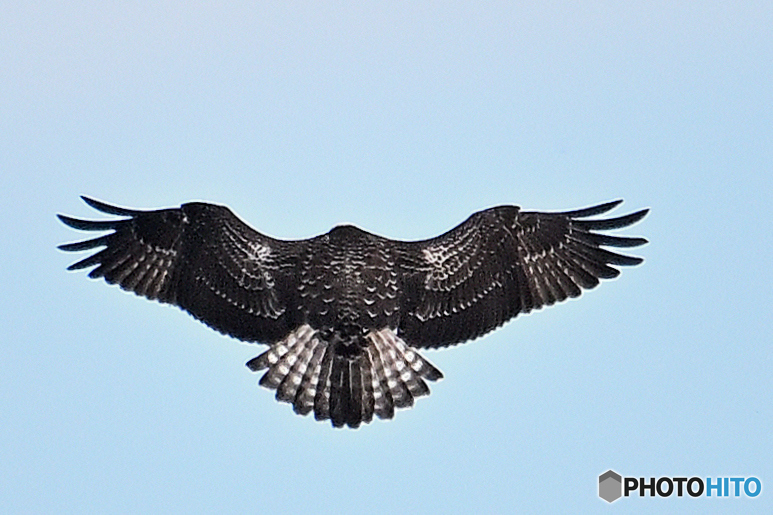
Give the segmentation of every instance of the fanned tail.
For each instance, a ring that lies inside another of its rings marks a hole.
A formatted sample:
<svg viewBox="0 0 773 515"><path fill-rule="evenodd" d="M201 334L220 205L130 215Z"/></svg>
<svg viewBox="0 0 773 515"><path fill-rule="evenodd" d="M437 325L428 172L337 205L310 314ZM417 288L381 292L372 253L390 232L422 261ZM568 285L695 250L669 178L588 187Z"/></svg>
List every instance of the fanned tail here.
<svg viewBox="0 0 773 515"><path fill-rule="evenodd" d="M291 403L296 413L306 415L313 410L316 420L331 420L333 426L357 428L362 423L370 423L374 415L382 419L392 419L395 408L406 408L412 406L416 398L431 393L425 380L435 381L442 378L442 373L403 341L389 328L369 332L362 338L354 352L349 348L343 353L338 346L322 339L317 331L307 325L303 325L259 356L249 361L246 365L253 371L268 369L259 381L262 386L275 390L277 400Z"/></svg>

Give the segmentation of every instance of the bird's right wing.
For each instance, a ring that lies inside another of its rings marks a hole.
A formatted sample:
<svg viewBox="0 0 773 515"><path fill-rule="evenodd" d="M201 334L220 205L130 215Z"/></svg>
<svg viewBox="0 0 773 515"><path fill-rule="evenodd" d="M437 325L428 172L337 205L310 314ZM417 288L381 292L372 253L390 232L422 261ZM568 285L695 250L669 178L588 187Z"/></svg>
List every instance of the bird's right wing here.
<svg viewBox="0 0 773 515"><path fill-rule="evenodd" d="M99 221L82 220L59 214L60 221L73 228L88 231L114 231L93 239L61 245L60 250L79 251L104 248L69 267L71 271L95 266L88 276L92 278L104 278L107 282L150 299L179 306L214 329L243 340L270 343L286 335L291 328L290 296L296 291L293 282L294 257L302 242L277 240L259 233L240 220L226 207L199 202L185 204L179 208L143 211L121 208L83 197L84 201L96 210L125 218Z"/></svg>
<svg viewBox="0 0 773 515"><path fill-rule="evenodd" d="M414 347L441 347L474 339L498 327L515 316L580 295L582 290L593 288L603 279L615 278L620 272L615 266L629 266L641 263L643 259L612 252L601 247L635 247L647 242L645 238L610 235L595 231L626 227L642 219L647 213L646 209L619 217L606 219L586 219L610 211L622 201L615 201L584 209L557 213L525 212L514 206L499 206L475 213L466 221L444 234L429 240L400 243L402 266L405 272L400 335Z"/></svg>

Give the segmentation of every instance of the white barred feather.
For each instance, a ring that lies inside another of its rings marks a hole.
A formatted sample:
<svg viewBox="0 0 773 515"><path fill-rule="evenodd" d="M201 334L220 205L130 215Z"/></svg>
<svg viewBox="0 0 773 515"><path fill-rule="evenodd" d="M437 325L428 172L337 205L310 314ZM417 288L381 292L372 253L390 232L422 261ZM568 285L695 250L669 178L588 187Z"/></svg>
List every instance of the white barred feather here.
<svg viewBox="0 0 773 515"><path fill-rule="evenodd" d="M316 389L320 372L322 359L327 345L321 343L315 336L311 342L314 347L308 365L296 394L293 406L295 412L302 415L306 415L312 411L316 394Z"/></svg>
<svg viewBox="0 0 773 515"><path fill-rule="evenodd" d="M320 333L306 323L246 364L253 371L268 369L259 381L262 386L276 390L276 400L292 403L295 412L304 415L313 411L317 420L333 419L334 425L356 427L362 422L370 423L374 415L383 419L393 418L395 409L413 406L414 398L430 393L425 379L435 381L443 375L389 328L368 332L362 340L363 351L352 356L337 355L334 346L322 339Z"/></svg>

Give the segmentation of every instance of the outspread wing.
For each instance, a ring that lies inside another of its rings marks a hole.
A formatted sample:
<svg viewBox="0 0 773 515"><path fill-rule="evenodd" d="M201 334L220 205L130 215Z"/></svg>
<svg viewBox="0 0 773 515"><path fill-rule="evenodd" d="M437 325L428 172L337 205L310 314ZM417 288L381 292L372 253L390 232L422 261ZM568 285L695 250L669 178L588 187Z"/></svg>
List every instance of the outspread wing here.
<svg viewBox="0 0 773 515"><path fill-rule="evenodd" d="M104 248L69 267L71 271L95 266L88 276L92 278L104 278L107 282L150 299L179 306L215 329L243 340L270 343L284 337L295 323L291 296L297 290L292 283L296 251L301 242L277 240L259 233L240 220L226 207L203 203L187 203L178 208L148 211L133 210L112 206L83 196L84 201L97 210L124 218L101 221L90 221L59 215L62 222L76 229L88 231L114 231L93 239L61 245L60 250L79 251Z"/></svg>
<svg viewBox="0 0 773 515"><path fill-rule="evenodd" d="M402 315L399 328L401 337L414 347L440 347L462 342L481 336L521 313L580 295L582 290L596 287L602 279L615 278L620 271L613 267L641 264L642 259L612 252L601 247L633 247L648 243L645 238L614 236L595 231L626 227L642 219L648 213L647 209L616 218L585 220L589 217L607 212L623 201L615 201L580 210L556 213L522 212L517 206L500 206L476 213L460 225L437 238L402 244L401 251L404 274Z"/></svg>

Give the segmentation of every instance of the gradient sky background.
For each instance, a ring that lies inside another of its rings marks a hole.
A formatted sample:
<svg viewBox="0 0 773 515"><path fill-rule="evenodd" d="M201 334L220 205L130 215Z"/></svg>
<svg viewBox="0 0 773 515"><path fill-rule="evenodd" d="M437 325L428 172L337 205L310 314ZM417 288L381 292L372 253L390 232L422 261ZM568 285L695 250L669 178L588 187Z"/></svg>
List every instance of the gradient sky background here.
<svg viewBox="0 0 773 515"><path fill-rule="evenodd" d="M0 201L2 358L0 362L0 506L9 513L363 512L367 513L642 512L769 512L773 509L772 201L773 166L773 3L669 1L640 2L330 2L0 2ZM96 215L77 198L81 193L128 207L159 208L197 199L227 204L242 218L266 234L291 238L310 237L345 221L395 239L425 238L451 228L476 210L499 204L519 204L525 209L564 210L624 197L615 215L650 206L650 216L621 234L646 236L652 243L635 251L646 263L574 301L524 316L478 342L425 355L446 374L414 408L351 432L294 415L289 405L277 403L243 364L263 349L221 336L177 309L154 304L64 269L78 257L57 251L55 245L82 237L57 221L54 214ZM623 499L609 506L597 497L597 475L611 468L627 476L757 476L764 493L757 499Z"/></svg>

